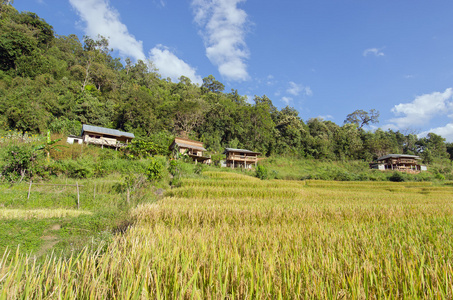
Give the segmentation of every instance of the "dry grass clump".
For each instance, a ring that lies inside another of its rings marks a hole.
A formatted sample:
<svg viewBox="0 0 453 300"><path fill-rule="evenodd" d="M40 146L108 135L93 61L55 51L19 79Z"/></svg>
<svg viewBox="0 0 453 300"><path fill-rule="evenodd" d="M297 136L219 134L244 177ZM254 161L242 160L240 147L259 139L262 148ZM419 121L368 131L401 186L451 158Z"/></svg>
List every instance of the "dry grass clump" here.
<svg viewBox="0 0 453 300"><path fill-rule="evenodd" d="M343 185L335 182L308 183L298 182L260 181L250 177L228 173L210 173L208 178L184 181L183 186L158 203L139 206L132 212L137 224L124 235L117 237L110 245L101 247L96 253L83 252L69 259L50 257L42 264L38 265L30 258L17 255L9 261L4 257L0 262L0 286L4 297L42 298L143 299L151 298L242 299L292 299L296 298L335 299L393 299L398 298L451 299L453 295L453 241L450 237L453 230L453 194L449 188L433 187L428 185L356 183Z"/></svg>
<svg viewBox="0 0 453 300"><path fill-rule="evenodd" d="M91 212L79 210L63 209L33 209L29 210L19 209L12 209L0 208L0 219L22 219L26 220L31 219L38 219L57 218L76 217L82 214L91 214Z"/></svg>

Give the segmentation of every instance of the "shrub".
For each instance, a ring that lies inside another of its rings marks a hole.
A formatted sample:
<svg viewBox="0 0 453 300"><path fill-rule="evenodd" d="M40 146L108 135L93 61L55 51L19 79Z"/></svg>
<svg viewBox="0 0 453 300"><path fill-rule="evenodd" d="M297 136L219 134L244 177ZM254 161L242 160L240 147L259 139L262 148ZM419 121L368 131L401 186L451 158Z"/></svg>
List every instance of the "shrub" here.
<svg viewBox="0 0 453 300"><path fill-rule="evenodd" d="M437 173L435 176L436 179L441 180L445 180L445 176L442 174L441 173Z"/></svg>
<svg viewBox="0 0 453 300"><path fill-rule="evenodd" d="M77 160L66 160L58 162L52 165L52 168L55 174L62 173L71 178L75 178L79 179L84 178L90 178L95 172L95 165L93 161L79 159Z"/></svg>
<svg viewBox="0 0 453 300"><path fill-rule="evenodd" d="M162 162L154 158L153 157L150 161L146 171L146 175L148 179L148 180L153 181L162 179L164 174L165 167L162 163Z"/></svg>
<svg viewBox="0 0 453 300"><path fill-rule="evenodd" d="M171 160L168 169L169 173L174 177L178 176L180 175L181 163L179 161L175 160Z"/></svg>
<svg viewBox="0 0 453 300"><path fill-rule="evenodd" d="M404 182L405 180L405 179L402 173L397 171L395 171L388 179L393 182Z"/></svg>
<svg viewBox="0 0 453 300"><path fill-rule="evenodd" d="M269 177L268 171L266 167L260 165L258 166L257 167L255 176L260 179L263 180L268 179Z"/></svg>
<svg viewBox="0 0 453 300"><path fill-rule="evenodd" d="M195 165L194 169L194 173L198 175L202 175L203 172L205 167L203 164L199 163Z"/></svg>
<svg viewBox="0 0 453 300"><path fill-rule="evenodd" d="M38 156L36 152L31 146L18 146L15 145L8 147L3 156L4 163L1 172L3 178L8 181L13 182L19 182L25 178L30 178L33 174L35 161L37 160Z"/></svg>

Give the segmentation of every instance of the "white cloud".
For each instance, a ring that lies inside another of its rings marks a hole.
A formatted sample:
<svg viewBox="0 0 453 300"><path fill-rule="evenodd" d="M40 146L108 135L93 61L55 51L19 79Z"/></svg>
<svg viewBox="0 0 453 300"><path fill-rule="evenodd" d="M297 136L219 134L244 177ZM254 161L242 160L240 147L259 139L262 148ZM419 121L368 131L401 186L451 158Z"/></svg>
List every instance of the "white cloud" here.
<svg viewBox="0 0 453 300"><path fill-rule="evenodd" d="M304 86L300 84L296 84L296 83L291 81L290 83L289 81L289 88L287 89L287 93L292 94L290 95L297 96L301 94L301 93L307 96L312 96L313 93L310 87L304 87Z"/></svg>
<svg viewBox="0 0 453 300"><path fill-rule="evenodd" d="M164 0L160 0L158 1L160 6L163 7L167 6L166 5L166 2Z"/></svg>
<svg viewBox="0 0 453 300"><path fill-rule="evenodd" d="M108 0L69 0L71 4L77 11L80 17L85 24L85 34L95 39L99 34L109 39L109 46L119 51L120 55L124 57L130 57L136 60L145 60L146 58L143 49L142 41L136 40L134 36L128 32L127 26L121 22L119 13L114 8L110 6ZM149 51L150 58L158 69L160 74L164 77L169 77L176 81L182 75L189 78L195 83L202 83L201 77L196 74L196 70L172 53L165 46L158 45ZM160 3L164 7L165 1L161 0Z"/></svg>
<svg viewBox="0 0 453 300"><path fill-rule="evenodd" d="M291 81L292 82L289 82L290 87L287 90L288 93L294 95L294 96L298 96L302 88L302 86L295 83Z"/></svg>
<svg viewBox="0 0 453 300"><path fill-rule="evenodd" d="M201 28L201 33L205 44L207 57L213 64L217 66L220 74L228 79L242 81L249 79L246 62L249 57L249 52L245 40L246 26L248 22L247 13L243 10L238 8L237 5L246 0L193 0L192 5L195 15L194 20Z"/></svg>
<svg viewBox="0 0 453 300"><path fill-rule="evenodd" d="M313 94L313 93L310 87L306 86L308 87L304 87L303 92L304 90L304 94L308 96L312 96Z"/></svg>
<svg viewBox="0 0 453 300"><path fill-rule="evenodd" d="M321 115L316 118L322 120L333 119L333 116L331 115L322 115L321 117Z"/></svg>
<svg viewBox="0 0 453 300"><path fill-rule="evenodd" d="M402 116L389 120L399 128L404 128L428 124L431 119L437 115L445 115L451 112L453 108L453 103L452 99L453 93L453 88L449 88L442 92L436 92L429 94L418 96L411 103L402 103L394 106L391 111L397 116Z"/></svg>
<svg viewBox="0 0 453 300"><path fill-rule="evenodd" d="M441 137L445 138L447 142L453 142L453 123L448 123L448 124L442 127L439 127L431 129L427 131L423 132L418 135L419 138L422 137L426 136L429 133L434 133L441 136Z"/></svg>
<svg viewBox="0 0 453 300"><path fill-rule="evenodd" d="M189 65L174 54L170 52L168 48L162 45L159 45L150 50L149 56L155 66L159 69L159 73L166 77L170 77L174 82L177 82L179 77L183 75L191 79L192 82L200 84L202 83L202 78L196 74L195 70Z"/></svg>
<svg viewBox="0 0 453 300"><path fill-rule="evenodd" d="M127 27L121 22L119 13L104 0L68 0L77 11L80 17L86 24L85 34L95 39L99 34L109 39L109 46L119 51L120 55L125 56L129 56L137 60L139 59L144 60L145 56L143 50L142 41L137 41L134 36L129 33Z"/></svg>
<svg viewBox="0 0 453 300"><path fill-rule="evenodd" d="M266 81L267 79L266 84L270 86L274 84L274 76L272 75L268 75L266 79Z"/></svg>
<svg viewBox="0 0 453 300"><path fill-rule="evenodd" d="M365 57L369 55L373 55L377 57L383 56L385 55L380 49L376 48L370 48L365 50L364 49L363 56Z"/></svg>
<svg viewBox="0 0 453 300"><path fill-rule="evenodd" d="M284 102L285 102L286 105L290 105L289 104L293 99L290 97L283 97L280 99Z"/></svg>

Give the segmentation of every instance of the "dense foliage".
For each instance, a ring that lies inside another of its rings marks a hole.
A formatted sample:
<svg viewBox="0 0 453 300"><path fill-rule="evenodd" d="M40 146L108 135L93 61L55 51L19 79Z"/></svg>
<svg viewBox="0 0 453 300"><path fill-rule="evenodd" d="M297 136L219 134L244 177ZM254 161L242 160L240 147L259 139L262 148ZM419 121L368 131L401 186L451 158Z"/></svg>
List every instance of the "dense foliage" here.
<svg viewBox="0 0 453 300"><path fill-rule="evenodd" d="M348 116L343 126L316 118L303 121L294 108L288 107L278 110L266 95L254 97L252 104L235 90L225 93L223 84L210 75L203 79L202 86L192 83L189 78L182 76L177 83L161 77L150 61L139 61L134 63L128 58L124 63L110 54L107 39L99 36L95 39L86 36L81 43L76 35L62 36L56 35L51 25L32 12L19 12L10 4L0 4L0 128L36 133L50 132L66 134L79 134L82 123L96 125L133 132L136 136L144 138L144 142L135 144L129 155L141 157L145 148L151 148L150 153L161 152L166 149L169 137L173 135L185 135L203 141L211 153L218 153L226 146L260 151L266 155L279 154L319 159L343 160L348 159L360 159L368 161L388 153L420 154L426 163L448 162L453 146L440 136L432 133L424 138L418 138L415 134L378 130L371 132L363 130L362 126L377 122L379 112L358 110Z"/></svg>

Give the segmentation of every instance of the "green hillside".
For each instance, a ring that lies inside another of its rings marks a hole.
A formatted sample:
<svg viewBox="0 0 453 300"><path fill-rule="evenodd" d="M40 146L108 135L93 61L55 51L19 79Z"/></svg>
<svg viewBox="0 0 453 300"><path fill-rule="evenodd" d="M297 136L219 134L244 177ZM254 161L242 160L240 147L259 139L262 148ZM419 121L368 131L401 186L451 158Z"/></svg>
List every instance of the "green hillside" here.
<svg viewBox="0 0 453 300"><path fill-rule="evenodd" d="M4 136L11 130L24 134L46 133L79 134L83 123L128 131L143 139L167 140L176 135L188 136L204 142L208 150L215 154L221 152L223 147L242 148L259 151L267 155L285 155L294 157L337 160L360 159L368 162L384 154L399 153L421 155L425 163L440 162L447 165L453 146L435 133L419 139L414 133L377 130L373 132L363 130L362 126L377 122L379 113L373 110L368 112L358 109L345 117L346 123L341 125L315 118L302 120L295 109L290 107L277 109L267 95L256 95L252 100L238 94L237 90L225 91L223 84L210 75L204 78L201 86L194 84L186 77L181 77L178 83L161 77L151 62L124 60L112 56L106 37L84 37L82 42L76 35L62 36L56 35L51 25L32 12L18 12L13 6L2 3L0 7L0 100L0 136Z"/></svg>

